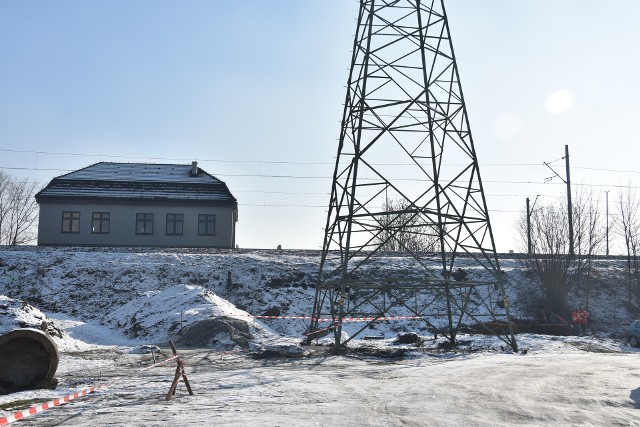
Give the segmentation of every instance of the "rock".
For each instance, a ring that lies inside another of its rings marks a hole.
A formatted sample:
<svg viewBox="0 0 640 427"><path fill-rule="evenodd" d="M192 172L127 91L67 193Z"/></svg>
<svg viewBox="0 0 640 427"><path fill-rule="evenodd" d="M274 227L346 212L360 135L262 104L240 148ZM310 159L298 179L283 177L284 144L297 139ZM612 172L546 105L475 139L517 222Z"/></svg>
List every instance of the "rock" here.
<svg viewBox="0 0 640 427"><path fill-rule="evenodd" d="M414 332L402 332L397 334L397 343L402 344L414 344L419 342L420 338L418 334Z"/></svg>
<svg viewBox="0 0 640 427"><path fill-rule="evenodd" d="M259 351L255 356L256 359L281 358L283 357L288 358L300 358L305 356L309 353L301 347L296 345L272 345L264 348Z"/></svg>
<svg viewBox="0 0 640 427"><path fill-rule="evenodd" d="M281 312L279 308L277 307L271 307L263 313L263 316L281 316Z"/></svg>

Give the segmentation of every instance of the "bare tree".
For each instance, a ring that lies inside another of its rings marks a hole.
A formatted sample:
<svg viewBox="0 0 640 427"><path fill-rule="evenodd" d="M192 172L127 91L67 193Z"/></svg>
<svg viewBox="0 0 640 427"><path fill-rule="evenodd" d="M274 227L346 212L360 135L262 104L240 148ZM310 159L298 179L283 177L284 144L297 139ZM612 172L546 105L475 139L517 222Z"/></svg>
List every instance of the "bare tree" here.
<svg viewBox="0 0 640 427"><path fill-rule="evenodd" d="M592 275L592 264L594 255L602 253L603 245L606 239L606 230L603 224L603 217L598 203L593 200L597 198L591 189L587 190L584 186L582 191L576 193L573 205L575 251L584 261L584 272L577 284L584 293L586 307L588 310L590 297L594 282Z"/></svg>
<svg viewBox="0 0 640 427"><path fill-rule="evenodd" d="M8 214L9 206L11 180L10 176L3 171L0 171L0 245L4 242L3 236L3 232L5 225L6 218Z"/></svg>
<svg viewBox="0 0 640 427"><path fill-rule="evenodd" d="M531 214L530 222L531 226L531 254L526 260L527 266L534 271L541 284L543 295L542 308L547 312L560 313L565 310L566 298L573 283L568 276L570 271L574 270L572 264L576 258L567 256L569 245L569 239L566 207L562 205L542 205ZM524 241L526 241L526 224L525 229Z"/></svg>
<svg viewBox="0 0 640 427"><path fill-rule="evenodd" d="M25 181L19 181L15 178L1 171L0 172L0 244L9 245L18 245L32 242L35 238L35 234L34 227L38 217L38 213L37 204L34 196L39 187L38 183Z"/></svg>
<svg viewBox="0 0 640 427"><path fill-rule="evenodd" d="M542 309L557 314L567 311L567 298L569 293L583 278L584 272L589 268L592 257L601 245L604 237L601 224L601 216L589 193L582 193L575 196L572 212L574 225L574 256L569 255L569 234L567 205L561 202L543 205L530 214L531 231L531 253L526 260L527 266L533 271L540 282L543 294ZM517 224L524 247L528 245L526 212L524 212Z"/></svg>
<svg viewBox="0 0 640 427"><path fill-rule="evenodd" d="M423 251L424 252L434 252L439 250L439 235L436 226L432 225L428 219L421 213L418 207L412 206L409 201L402 199L396 200L389 200L383 204L382 209L383 213L379 217L379 221L381 229L376 238L376 242L382 250L386 251L413 252Z"/></svg>
<svg viewBox="0 0 640 427"><path fill-rule="evenodd" d="M640 250L640 201L637 196L636 191L630 185L618 193L617 210L617 216L614 226L617 234L622 238L624 242L627 261L627 299L630 304L634 288L635 288L636 298L640 304L640 261L637 254Z"/></svg>

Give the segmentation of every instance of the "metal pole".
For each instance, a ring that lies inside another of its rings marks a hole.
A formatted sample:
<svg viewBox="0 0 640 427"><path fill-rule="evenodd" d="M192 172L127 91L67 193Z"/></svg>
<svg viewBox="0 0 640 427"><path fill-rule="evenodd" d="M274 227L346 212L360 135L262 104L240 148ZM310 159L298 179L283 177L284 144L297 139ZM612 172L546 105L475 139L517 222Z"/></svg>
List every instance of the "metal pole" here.
<svg viewBox="0 0 640 427"><path fill-rule="evenodd" d="M606 197L606 255L608 258L609 254L609 220L608 199L608 194L610 190L606 190L608 191L605 191Z"/></svg>
<svg viewBox="0 0 640 427"><path fill-rule="evenodd" d="M568 145L565 145L565 152L566 174L567 193L568 209L569 238L569 254L570 256L574 255L574 238L573 229L572 206L571 194L570 177L570 171L569 152Z"/></svg>
<svg viewBox="0 0 640 427"><path fill-rule="evenodd" d="M531 236L530 215L530 199L526 197L526 201L527 229L528 249L528 253L530 256L531 252L531 246L532 248L531 240Z"/></svg>

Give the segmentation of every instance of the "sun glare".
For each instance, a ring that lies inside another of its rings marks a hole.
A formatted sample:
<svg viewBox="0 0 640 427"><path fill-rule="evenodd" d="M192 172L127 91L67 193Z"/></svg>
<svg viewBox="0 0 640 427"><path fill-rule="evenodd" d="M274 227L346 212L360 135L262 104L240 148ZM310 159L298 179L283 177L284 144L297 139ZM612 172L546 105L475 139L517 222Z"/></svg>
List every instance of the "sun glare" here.
<svg viewBox="0 0 640 427"><path fill-rule="evenodd" d="M553 114L563 114L567 112L572 109L575 103L575 95L569 90L565 89L561 89L552 93L547 97L546 104L547 111Z"/></svg>

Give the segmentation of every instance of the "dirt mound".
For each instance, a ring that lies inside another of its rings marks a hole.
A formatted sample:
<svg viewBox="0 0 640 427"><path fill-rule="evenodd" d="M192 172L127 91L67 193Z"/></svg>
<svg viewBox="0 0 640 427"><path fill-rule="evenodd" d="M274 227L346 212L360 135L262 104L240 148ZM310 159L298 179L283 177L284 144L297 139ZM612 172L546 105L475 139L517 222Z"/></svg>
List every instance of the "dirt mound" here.
<svg viewBox="0 0 640 427"><path fill-rule="evenodd" d="M237 345L244 349L248 349L250 341L254 339L247 322L242 320L228 317L219 317L195 322L185 329L181 337L177 340L177 344L188 347L219 347L223 346L232 347Z"/></svg>
<svg viewBox="0 0 640 427"><path fill-rule="evenodd" d="M37 308L21 300L16 300L0 294L0 334L6 333L16 329L26 328L39 329L52 337L61 338L64 336L64 332L60 329L42 312Z"/></svg>

